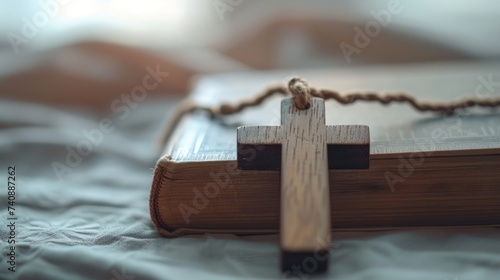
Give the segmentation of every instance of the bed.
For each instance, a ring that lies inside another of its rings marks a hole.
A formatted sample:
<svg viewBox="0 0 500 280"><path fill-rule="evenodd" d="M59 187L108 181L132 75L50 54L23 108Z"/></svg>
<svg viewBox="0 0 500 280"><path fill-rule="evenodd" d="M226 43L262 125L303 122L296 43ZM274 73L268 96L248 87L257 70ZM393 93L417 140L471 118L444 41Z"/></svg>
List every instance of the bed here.
<svg viewBox="0 0 500 280"><path fill-rule="evenodd" d="M15 208L16 223L15 250L16 257L15 272L8 271L9 231L5 224L8 220L7 201L8 197L6 187L0 192L2 226L0 232L2 243L0 279L243 279L307 279L311 277L303 272L283 273L279 270L279 248L276 235L250 236L241 237L230 235L196 235L171 239L162 238L155 229L149 217L148 201L153 169L158 156L154 141L163 123L163 115L179 101L175 99L164 102L147 102L136 108L124 122L118 118L112 120L116 128L113 132L103 135L102 141L92 147L92 153L83 157L77 165L70 167L66 161L70 149L76 149L84 137L83 131L90 131L98 126L100 119L84 114L70 113L43 106L5 100L0 101L0 158L2 185L6 185L8 166L15 166L17 182ZM481 228L419 229L384 232L334 232L329 272L314 279L396 279L435 280L500 279L500 228ZM70 169L58 174L53 167L55 162L65 164Z"/></svg>

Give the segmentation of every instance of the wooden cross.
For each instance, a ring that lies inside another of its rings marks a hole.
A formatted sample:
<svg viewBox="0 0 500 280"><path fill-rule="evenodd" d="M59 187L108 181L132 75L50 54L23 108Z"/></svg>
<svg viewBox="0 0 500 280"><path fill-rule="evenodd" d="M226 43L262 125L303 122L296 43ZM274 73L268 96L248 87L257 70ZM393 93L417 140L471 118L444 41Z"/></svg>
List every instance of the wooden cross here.
<svg viewBox="0 0 500 280"><path fill-rule="evenodd" d="M280 224L281 266L283 271L291 270L294 265L300 267L309 266L306 270L314 268L317 273L327 270L331 228L329 180L328 169L365 169L369 167L369 128L365 126L326 126L324 100L319 98L310 98L310 108L301 110L295 107L293 98L284 98L281 104L281 126L249 126L239 127L237 133L237 159L239 168L245 170L281 170L281 213Z"/></svg>

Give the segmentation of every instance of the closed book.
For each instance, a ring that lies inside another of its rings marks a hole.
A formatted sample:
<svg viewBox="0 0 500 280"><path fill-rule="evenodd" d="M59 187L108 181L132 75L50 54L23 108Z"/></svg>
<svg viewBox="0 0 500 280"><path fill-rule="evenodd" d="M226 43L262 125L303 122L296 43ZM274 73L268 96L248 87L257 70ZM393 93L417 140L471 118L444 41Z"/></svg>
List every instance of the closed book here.
<svg viewBox="0 0 500 280"><path fill-rule="evenodd" d="M333 230L395 229L405 227L436 227L490 225L500 225L500 114L491 109L475 108L447 116L429 112L420 112L405 104L392 103L388 105L360 101L349 106L326 100L326 125L368 125L370 129L370 168L365 170L329 170L331 221ZM171 132L154 172L150 200L151 217L158 230L167 238L194 233L222 233L245 234L275 233L279 230L280 204L280 170L238 170L236 159L237 148L236 137L237 126L245 125L280 125L280 96L274 96L260 105L248 108L237 114L213 119L200 111L185 115ZM422 100L437 102L455 101L463 97L496 98L500 97L500 63L445 63L434 64L336 69L251 72L211 75L199 79L191 97L197 103L204 106L216 106L222 103L234 103L251 98L268 86L286 82L290 77L299 75L313 87L331 89L344 93L366 90L381 92L407 92Z"/></svg>

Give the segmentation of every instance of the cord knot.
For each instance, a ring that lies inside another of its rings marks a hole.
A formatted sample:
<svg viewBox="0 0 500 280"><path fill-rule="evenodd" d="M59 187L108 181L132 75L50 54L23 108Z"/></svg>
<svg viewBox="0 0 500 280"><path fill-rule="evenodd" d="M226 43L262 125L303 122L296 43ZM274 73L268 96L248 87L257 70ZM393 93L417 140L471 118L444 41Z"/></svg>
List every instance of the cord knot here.
<svg viewBox="0 0 500 280"><path fill-rule="evenodd" d="M294 77L289 81L288 86L289 91L293 98L295 107L300 110L305 110L309 108L310 106L310 97L311 99L310 89L307 83L303 80L297 77Z"/></svg>

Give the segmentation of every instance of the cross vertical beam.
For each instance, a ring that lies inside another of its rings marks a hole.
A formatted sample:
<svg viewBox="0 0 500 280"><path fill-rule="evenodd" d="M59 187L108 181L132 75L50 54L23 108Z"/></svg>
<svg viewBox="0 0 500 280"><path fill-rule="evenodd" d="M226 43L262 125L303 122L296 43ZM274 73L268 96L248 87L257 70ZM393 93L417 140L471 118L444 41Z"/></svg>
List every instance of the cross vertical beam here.
<svg viewBox="0 0 500 280"><path fill-rule="evenodd" d="M301 265L304 259L310 257L314 258L314 253L328 252L330 245L330 205L328 179L327 146L327 132L325 122L325 112L324 99L312 99L310 108L306 110L299 110L294 105L293 99L284 99L281 105L282 143L281 188L281 209L280 238L282 254L282 269L287 270L293 265Z"/></svg>

